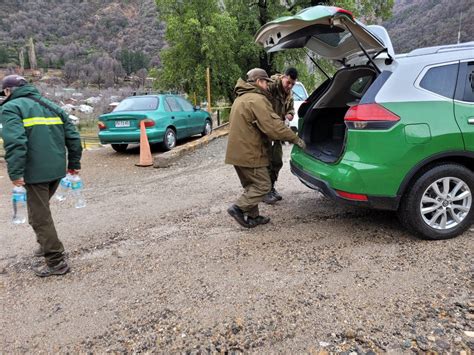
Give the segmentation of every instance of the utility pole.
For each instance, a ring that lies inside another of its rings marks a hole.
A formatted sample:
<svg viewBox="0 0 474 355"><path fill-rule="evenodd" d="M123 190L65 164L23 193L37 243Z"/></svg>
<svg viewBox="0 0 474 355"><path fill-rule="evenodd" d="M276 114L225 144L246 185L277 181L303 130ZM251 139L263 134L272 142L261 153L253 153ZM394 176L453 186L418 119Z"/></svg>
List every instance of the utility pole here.
<svg viewBox="0 0 474 355"><path fill-rule="evenodd" d="M459 22L458 35L457 43L459 44L460 43L461 35L461 30L462 16L462 12L460 12Z"/></svg>
<svg viewBox="0 0 474 355"><path fill-rule="evenodd" d="M211 114L211 88L210 73L210 69L208 66L206 70L207 88L207 103L208 103L207 107L207 111Z"/></svg>

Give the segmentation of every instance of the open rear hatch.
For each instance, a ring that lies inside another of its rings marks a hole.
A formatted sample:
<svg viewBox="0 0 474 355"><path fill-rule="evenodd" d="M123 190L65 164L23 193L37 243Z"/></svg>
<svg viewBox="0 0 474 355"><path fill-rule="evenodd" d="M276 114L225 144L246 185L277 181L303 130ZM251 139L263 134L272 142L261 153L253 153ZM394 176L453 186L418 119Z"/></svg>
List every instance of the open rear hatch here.
<svg viewBox="0 0 474 355"><path fill-rule="evenodd" d="M337 7L323 6L315 6L303 10L293 16L281 17L262 26L255 36L256 42L262 45L266 51L270 52L298 48L306 48L322 57L336 61L345 67L339 71L325 82L311 94L307 101L299 110L299 114L304 120L299 134L305 141L307 145L306 152L325 162L331 163L337 161L343 152L346 132L344 117L350 107L356 105L381 71L373 60L385 51L385 57L390 57L394 54L392 45L388 34L382 26L365 26L354 18L349 11Z"/></svg>

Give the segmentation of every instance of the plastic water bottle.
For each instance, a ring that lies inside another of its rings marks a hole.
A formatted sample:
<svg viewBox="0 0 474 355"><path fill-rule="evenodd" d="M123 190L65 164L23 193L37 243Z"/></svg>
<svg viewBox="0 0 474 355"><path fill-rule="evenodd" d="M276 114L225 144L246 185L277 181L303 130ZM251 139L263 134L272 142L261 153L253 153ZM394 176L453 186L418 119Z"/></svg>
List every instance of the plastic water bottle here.
<svg viewBox="0 0 474 355"><path fill-rule="evenodd" d="M15 186L12 191L13 215L12 223L17 224L22 224L26 222L27 211L26 202L26 189L22 186Z"/></svg>
<svg viewBox="0 0 474 355"><path fill-rule="evenodd" d="M75 208L82 208L86 206L86 202L82 194L83 186L82 180L80 176L77 174L73 174L70 178L72 193L75 203Z"/></svg>
<svg viewBox="0 0 474 355"><path fill-rule="evenodd" d="M66 198L70 188L71 188L71 182L70 180L72 175L68 173L65 177L61 179L60 184L57 191L55 195L55 199L59 201L64 201Z"/></svg>

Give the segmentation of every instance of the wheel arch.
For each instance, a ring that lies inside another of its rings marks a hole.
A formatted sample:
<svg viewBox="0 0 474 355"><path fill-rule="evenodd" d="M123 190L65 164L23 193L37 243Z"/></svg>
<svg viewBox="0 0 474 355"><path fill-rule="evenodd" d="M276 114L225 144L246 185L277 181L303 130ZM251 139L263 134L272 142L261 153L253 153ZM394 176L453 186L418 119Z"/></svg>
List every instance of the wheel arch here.
<svg viewBox="0 0 474 355"><path fill-rule="evenodd" d="M407 190L413 183L416 179L428 170L434 165L438 165L442 163L456 163L464 166L474 172L474 152L462 151L452 151L450 152L446 152L434 155L423 160L413 167L410 171L406 176L401 184L397 193L398 196L403 196Z"/></svg>

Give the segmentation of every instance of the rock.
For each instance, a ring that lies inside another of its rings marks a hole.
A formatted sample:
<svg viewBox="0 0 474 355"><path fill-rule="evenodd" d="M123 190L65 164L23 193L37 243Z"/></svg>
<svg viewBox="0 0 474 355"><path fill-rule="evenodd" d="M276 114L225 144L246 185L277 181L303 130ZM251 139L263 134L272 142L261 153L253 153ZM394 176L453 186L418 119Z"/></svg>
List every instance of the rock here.
<svg viewBox="0 0 474 355"><path fill-rule="evenodd" d="M356 335L355 331L351 330L347 330L344 334L345 337L349 339L353 339L357 336Z"/></svg>
<svg viewBox="0 0 474 355"><path fill-rule="evenodd" d="M433 336L428 336L427 339L432 342L435 342L436 340L437 339Z"/></svg>
<svg viewBox="0 0 474 355"><path fill-rule="evenodd" d="M437 341L436 339L436 346L443 350L448 350L450 347L450 345L446 342L442 340L438 339Z"/></svg>
<svg viewBox="0 0 474 355"><path fill-rule="evenodd" d="M331 344L330 343L322 341L320 341L319 344L321 347L327 347Z"/></svg>
<svg viewBox="0 0 474 355"><path fill-rule="evenodd" d="M412 344L412 341L410 340L405 340L403 343L402 347L406 349L407 349L411 348Z"/></svg>
<svg viewBox="0 0 474 355"><path fill-rule="evenodd" d="M474 338L474 331L464 331L464 334L469 337L472 338Z"/></svg>

